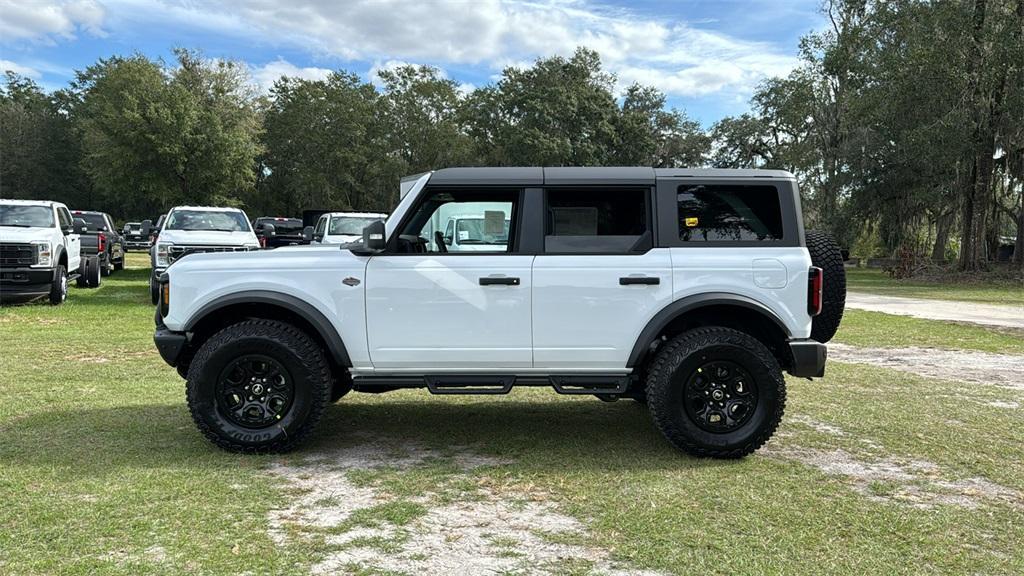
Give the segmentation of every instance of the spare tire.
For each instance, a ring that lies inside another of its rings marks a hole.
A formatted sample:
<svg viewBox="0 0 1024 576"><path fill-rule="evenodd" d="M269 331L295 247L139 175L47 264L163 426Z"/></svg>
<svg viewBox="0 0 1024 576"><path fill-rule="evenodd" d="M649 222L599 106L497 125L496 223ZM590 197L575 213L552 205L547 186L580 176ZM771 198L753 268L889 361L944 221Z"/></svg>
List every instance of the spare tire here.
<svg viewBox="0 0 1024 576"><path fill-rule="evenodd" d="M822 343L830 341L837 331L844 313L846 290L846 279L843 258L839 245L830 234L820 231L807 231L805 235L806 246L810 254L812 265L822 269L823 276L822 297L822 309L820 314L813 318L812 325L811 338Z"/></svg>

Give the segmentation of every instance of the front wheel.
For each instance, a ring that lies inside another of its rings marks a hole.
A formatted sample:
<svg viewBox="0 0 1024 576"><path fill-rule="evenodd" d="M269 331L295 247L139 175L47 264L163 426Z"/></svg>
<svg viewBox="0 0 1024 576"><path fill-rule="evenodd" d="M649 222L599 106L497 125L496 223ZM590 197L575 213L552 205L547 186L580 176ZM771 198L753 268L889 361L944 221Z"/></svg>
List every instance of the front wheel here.
<svg viewBox="0 0 1024 576"><path fill-rule="evenodd" d="M675 448L699 457L739 458L754 452L772 436L782 418L785 402L785 382L782 371L772 353L759 341L748 334L724 327L706 327L685 332L664 345L652 363L647 380L647 404L656 426Z"/></svg>
<svg viewBox="0 0 1024 576"><path fill-rule="evenodd" d="M55 270L51 285L49 296L49 301L51 305L61 305L66 299L68 291L68 276L66 268L63 264L59 264Z"/></svg>
<svg viewBox="0 0 1024 576"><path fill-rule="evenodd" d="M328 364L319 346L306 334L290 324L266 320L249 320L232 325L220 331L203 344L189 366L186 396L193 420L206 438L223 449L236 452L262 453L287 451L299 444L316 425L330 399L332 380Z"/></svg>

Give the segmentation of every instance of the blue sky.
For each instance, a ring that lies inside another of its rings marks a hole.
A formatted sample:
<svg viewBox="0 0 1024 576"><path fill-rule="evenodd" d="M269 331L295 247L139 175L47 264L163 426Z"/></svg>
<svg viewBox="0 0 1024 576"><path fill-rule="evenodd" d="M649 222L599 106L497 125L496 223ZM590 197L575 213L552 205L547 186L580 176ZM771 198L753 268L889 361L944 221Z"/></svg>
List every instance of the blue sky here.
<svg viewBox="0 0 1024 576"><path fill-rule="evenodd" d="M819 0L680 0L676 1L502 0L450 1L430 0L93 0L0 0L0 67L27 75L49 89L61 87L80 69L102 57L140 52L148 56L168 58L173 47L199 48L205 56L245 61L256 85L265 90L279 74L316 78L338 68L353 71L372 81L375 70L403 63L430 64L467 88L492 83L503 67L526 65L539 56L570 54L577 45L596 49L623 87L635 81L661 88L670 102L707 126L723 116L746 112L753 87L766 76L786 74L796 63L799 37L824 26Z"/></svg>

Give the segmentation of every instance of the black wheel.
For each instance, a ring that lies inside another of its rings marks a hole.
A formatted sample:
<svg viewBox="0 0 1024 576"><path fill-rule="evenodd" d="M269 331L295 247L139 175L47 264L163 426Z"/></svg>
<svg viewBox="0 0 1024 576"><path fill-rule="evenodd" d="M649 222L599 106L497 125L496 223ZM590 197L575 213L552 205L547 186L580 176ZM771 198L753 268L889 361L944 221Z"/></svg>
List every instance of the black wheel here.
<svg viewBox="0 0 1024 576"><path fill-rule="evenodd" d="M108 254L108 256L102 264L101 269L102 276L110 276L113 270L113 264L111 259Z"/></svg>
<svg viewBox="0 0 1024 576"><path fill-rule="evenodd" d="M201 432L216 445L228 451L258 453L287 451L297 446L315 426L330 398L332 379L326 359L317 344L306 334L290 324L266 320L249 320L225 328L204 343L190 364L186 389L187 400L193 419Z"/></svg>
<svg viewBox="0 0 1024 576"><path fill-rule="evenodd" d="M88 287L88 275L91 262L89 258L83 257L80 262L78 272L78 276L76 280L76 286L80 288L84 288Z"/></svg>
<svg viewBox="0 0 1024 576"><path fill-rule="evenodd" d="M51 305L58 305L62 303L66 300L68 289L68 276L66 268L63 264L59 264L54 272L54 276L51 283L51 287L49 295L49 301Z"/></svg>
<svg viewBox="0 0 1024 576"><path fill-rule="evenodd" d="M782 418L785 402L785 383L782 371L773 355L762 343L746 333L724 327L706 327L685 332L662 346L653 360L647 379L647 405L657 428L678 449L698 457L739 458L754 452L771 437Z"/></svg>
<svg viewBox="0 0 1024 576"><path fill-rule="evenodd" d="M86 280L88 288L96 288L100 286L102 281L101 263L99 257L89 257L89 265L87 269Z"/></svg>
<svg viewBox="0 0 1024 576"><path fill-rule="evenodd" d="M156 284L151 277L150 282L150 289L151 301L153 305L158 304L159 300L159 287L157 283Z"/></svg>
<svg viewBox="0 0 1024 576"><path fill-rule="evenodd" d="M114 262L114 270L119 271L124 269L124 258L122 255L122 258Z"/></svg>
<svg viewBox="0 0 1024 576"><path fill-rule="evenodd" d="M820 231L807 231L805 234L806 246L810 254L813 265L822 269L823 273L822 298L822 309L820 314L813 318L812 325L811 338L822 343L830 341L837 331L842 319L845 306L846 280L842 254L839 246L830 234Z"/></svg>
<svg viewBox="0 0 1024 576"><path fill-rule="evenodd" d="M332 386L330 398L330 402L334 403L338 401L346 395L352 390L352 380L350 375L347 370L344 373L335 379Z"/></svg>

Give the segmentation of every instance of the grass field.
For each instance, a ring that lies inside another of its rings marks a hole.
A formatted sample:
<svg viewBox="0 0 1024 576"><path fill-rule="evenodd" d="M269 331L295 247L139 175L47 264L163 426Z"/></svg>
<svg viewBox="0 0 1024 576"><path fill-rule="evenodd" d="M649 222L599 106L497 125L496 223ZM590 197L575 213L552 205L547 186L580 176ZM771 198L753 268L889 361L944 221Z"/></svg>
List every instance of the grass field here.
<svg viewBox="0 0 1024 576"><path fill-rule="evenodd" d="M127 271L106 279L99 290L73 289L65 306L27 305L0 310L0 574L301 574L347 545L332 539L342 532L385 527L384 536L364 537L360 544L386 556L427 535L413 533L419 521L445 506L504 497L519 511L540 503L583 522L585 531L566 535L534 530L533 538L606 550L611 561L632 569L650 569L672 574L1019 574L1024 572L1024 390L925 379L894 371L833 363L826 378L812 382L790 378L787 413L780 431L764 450L741 461L701 461L676 454L655 432L643 407L627 400L608 405L591 398L564 398L544 390L519 390L505 397L436 398L417 391L372 395L352 394L328 410L317 435L297 453L273 457L238 456L216 450L196 433L184 403L183 381L154 353L144 258L133 254ZM386 446L384 456L400 457L414 445L432 455L405 466L340 471L347 489L316 502L327 510L372 489L387 502L364 508L343 523L325 528L273 517L310 494L281 481L282 466L315 486L324 472L323 454L352 454L369 444ZM1019 338L978 328L966 339L943 323L851 313L838 339L854 344L886 346L892 330L911 330L919 344L1024 353ZM552 573L585 574L602 568L597 560L569 558L544 567ZM515 558L517 541L491 535L492 544ZM358 574L384 574L380 566L340 567ZM468 469L457 464L469 453L484 463ZM275 537L269 527L276 521L288 537Z"/></svg>
<svg viewBox="0 0 1024 576"><path fill-rule="evenodd" d="M847 270L847 282L850 290L893 296L919 298L955 300L973 302L1012 305L1024 305L1024 285L1020 281L1004 280L996 282L979 282L941 283L916 280L895 280L880 269L854 268Z"/></svg>

